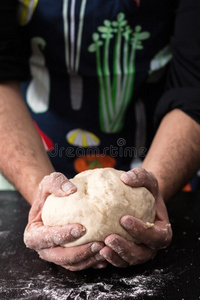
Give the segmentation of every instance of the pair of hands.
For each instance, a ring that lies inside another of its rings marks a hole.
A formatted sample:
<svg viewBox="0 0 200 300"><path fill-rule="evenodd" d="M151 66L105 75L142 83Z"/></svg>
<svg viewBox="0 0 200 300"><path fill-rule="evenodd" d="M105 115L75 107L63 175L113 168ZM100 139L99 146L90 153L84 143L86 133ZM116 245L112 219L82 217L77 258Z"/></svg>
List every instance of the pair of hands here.
<svg viewBox="0 0 200 300"><path fill-rule="evenodd" d="M60 265L66 269L73 271L83 270L91 267L96 268L102 268L106 267L108 263L121 268L143 263L151 259L153 259L159 249L167 247L171 240L172 236L172 232L166 208L158 187L158 182L154 175L141 168L136 168L121 175L121 180L126 184L132 187L145 187L154 195L156 202L156 219L153 227L149 227L149 225L138 219L128 215L122 217L120 221L121 226L130 234L140 242L140 245L126 240L120 236L113 234L107 236L104 242L95 241L84 245L66 248L59 245L73 241L85 234L85 228L80 224L72 224L64 226L53 226L55 227L44 226L41 217L42 209L45 201L48 195L53 193L57 196L67 196L77 191L76 187L62 174L56 172L44 177L40 184L30 211L28 223L24 235L24 241L27 247L31 248L37 251L40 257L45 260Z"/></svg>

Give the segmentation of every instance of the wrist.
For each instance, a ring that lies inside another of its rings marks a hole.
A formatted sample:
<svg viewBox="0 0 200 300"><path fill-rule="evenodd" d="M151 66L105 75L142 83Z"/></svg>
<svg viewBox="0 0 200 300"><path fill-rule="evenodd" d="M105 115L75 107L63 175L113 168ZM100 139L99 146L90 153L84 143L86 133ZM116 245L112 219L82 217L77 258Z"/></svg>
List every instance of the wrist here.
<svg viewBox="0 0 200 300"><path fill-rule="evenodd" d="M44 177L45 176L50 174L55 171L52 165L50 164L47 166L45 166L38 170L39 169L35 169L31 168L21 176L18 176L19 180L17 180L14 182L15 186L19 192L30 205L32 205L40 183Z"/></svg>

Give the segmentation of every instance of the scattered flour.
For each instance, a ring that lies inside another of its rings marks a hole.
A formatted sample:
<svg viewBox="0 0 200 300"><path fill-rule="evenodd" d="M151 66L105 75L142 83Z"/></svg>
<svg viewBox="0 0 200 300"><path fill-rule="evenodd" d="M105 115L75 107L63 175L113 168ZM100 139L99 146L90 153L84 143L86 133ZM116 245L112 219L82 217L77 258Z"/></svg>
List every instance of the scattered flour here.
<svg viewBox="0 0 200 300"><path fill-rule="evenodd" d="M45 271L41 274L27 281L21 279L16 282L13 281L13 285L12 290L16 289L21 291L20 295L14 298L5 298L5 300L28 300L32 299L63 300L71 299L78 300L84 299L89 300L97 299L98 300L102 300L143 299L143 297L161 295L164 293L167 284L172 282L175 275L171 272L166 273L162 270L154 270L154 272L150 274L137 275L129 277L122 277L117 272L113 274L113 279L106 278L102 281L100 277L94 280L98 282L88 282L86 277L73 278L64 280L64 277L59 277L50 276L48 272ZM2 281L0 289L0 293L5 290L7 282Z"/></svg>

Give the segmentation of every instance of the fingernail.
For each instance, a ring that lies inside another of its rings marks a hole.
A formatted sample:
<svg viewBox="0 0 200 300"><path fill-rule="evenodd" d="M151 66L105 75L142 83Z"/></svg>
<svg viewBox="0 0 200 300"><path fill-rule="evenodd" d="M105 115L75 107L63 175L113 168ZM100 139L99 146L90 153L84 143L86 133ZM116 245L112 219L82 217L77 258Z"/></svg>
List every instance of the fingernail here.
<svg viewBox="0 0 200 300"><path fill-rule="evenodd" d="M80 227L76 226L78 227L74 226L70 233L71 233L72 236L76 238L78 238L84 235L86 231L85 227L81 227L83 228L81 230Z"/></svg>
<svg viewBox="0 0 200 300"><path fill-rule="evenodd" d="M130 182L130 178L132 180L136 180L137 178L136 174L130 171L129 172L123 173L121 176L121 180L125 182L125 183Z"/></svg>
<svg viewBox="0 0 200 300"><path fill-rule="evenodd" d="M121 179L122 180L126 182L129 178L127 174L128 173L123 173L123 175L122 173L120 177Z"/></svg>
<svg viewBox="0 0 200 300"><path fill-rule="evenodd" d="M102 255L100 250L99 254L105 259L111 259L112 257L112 252L109 252L105 254L104 252Z"/></svg>
<svg viewBox="0 0 200 300"><path fill-rule="evenodd" d="M91 251L93 252L97 252L101 250L102 248L102 246L101 245L97 243L93 243L91 246Z"/></svg>
<svg viewBox="0 0 200 300"><path fill-rule="evenodd" d="M133 221L130 219L126 217L122 217L121 219L121 223L125 228L129 229L133 227Z"/></svg>
<svg viewBox="0 0 200 300"><path fill-rule="evenodd" d="M130 171L127 172L127 174L133 179L131 180L135 180L137 177L135 173Z"/></svg>
<svg viewBox="0 0 200 300"><path fill-rule="evenodd" d="M119 245L117 238L114 238L109 241L107 242L109 243L105 243L109 246L113 246L114 247Z"/></svg>
<svg viewBox="0 0 200 300"><path fill-rule="evenodd" d="M105 259L103 256L98 253L95 255L95 259L98 261L104 261Z"/></svg>
<svg viewBox="0 0 200 300"><path fill-rule="evenodd" d="M61 187L62 191L68 194L70 194L76 191L76 187L73 185L75 184L73 184L69 181L67 181L63 183Z"/></svg>

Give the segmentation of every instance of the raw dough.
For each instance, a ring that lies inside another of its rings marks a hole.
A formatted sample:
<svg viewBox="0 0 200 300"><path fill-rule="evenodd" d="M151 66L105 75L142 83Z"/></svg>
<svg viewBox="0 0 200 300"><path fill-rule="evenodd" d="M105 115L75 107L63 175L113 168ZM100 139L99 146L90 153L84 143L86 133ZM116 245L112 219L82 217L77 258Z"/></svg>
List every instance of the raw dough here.
<svg viewBox="0 0 200 300"><path fill-rule="evenodd" d="M104 241L105 237L112 233L118 234L133 242L135 240L120 226L119 221L122 216L127 214L132 215L146 222L154 223L155 215L155 200L151 193L145 188L133 188L126 185L120 180L120 175L125 171L120 171L110 168L97 168L97 169L85 171L77 175L72 179L69 180L77 186L77 192L67 197L55 197L54 195L50 195L45 202L42 213L42 218L44 225L48 225L52 226L57 225L65 225L71 223L79 223L85 226L86 230L85 235L73 242L68 243L62 246L68 247L80 245L93 241Z"/></svg>

